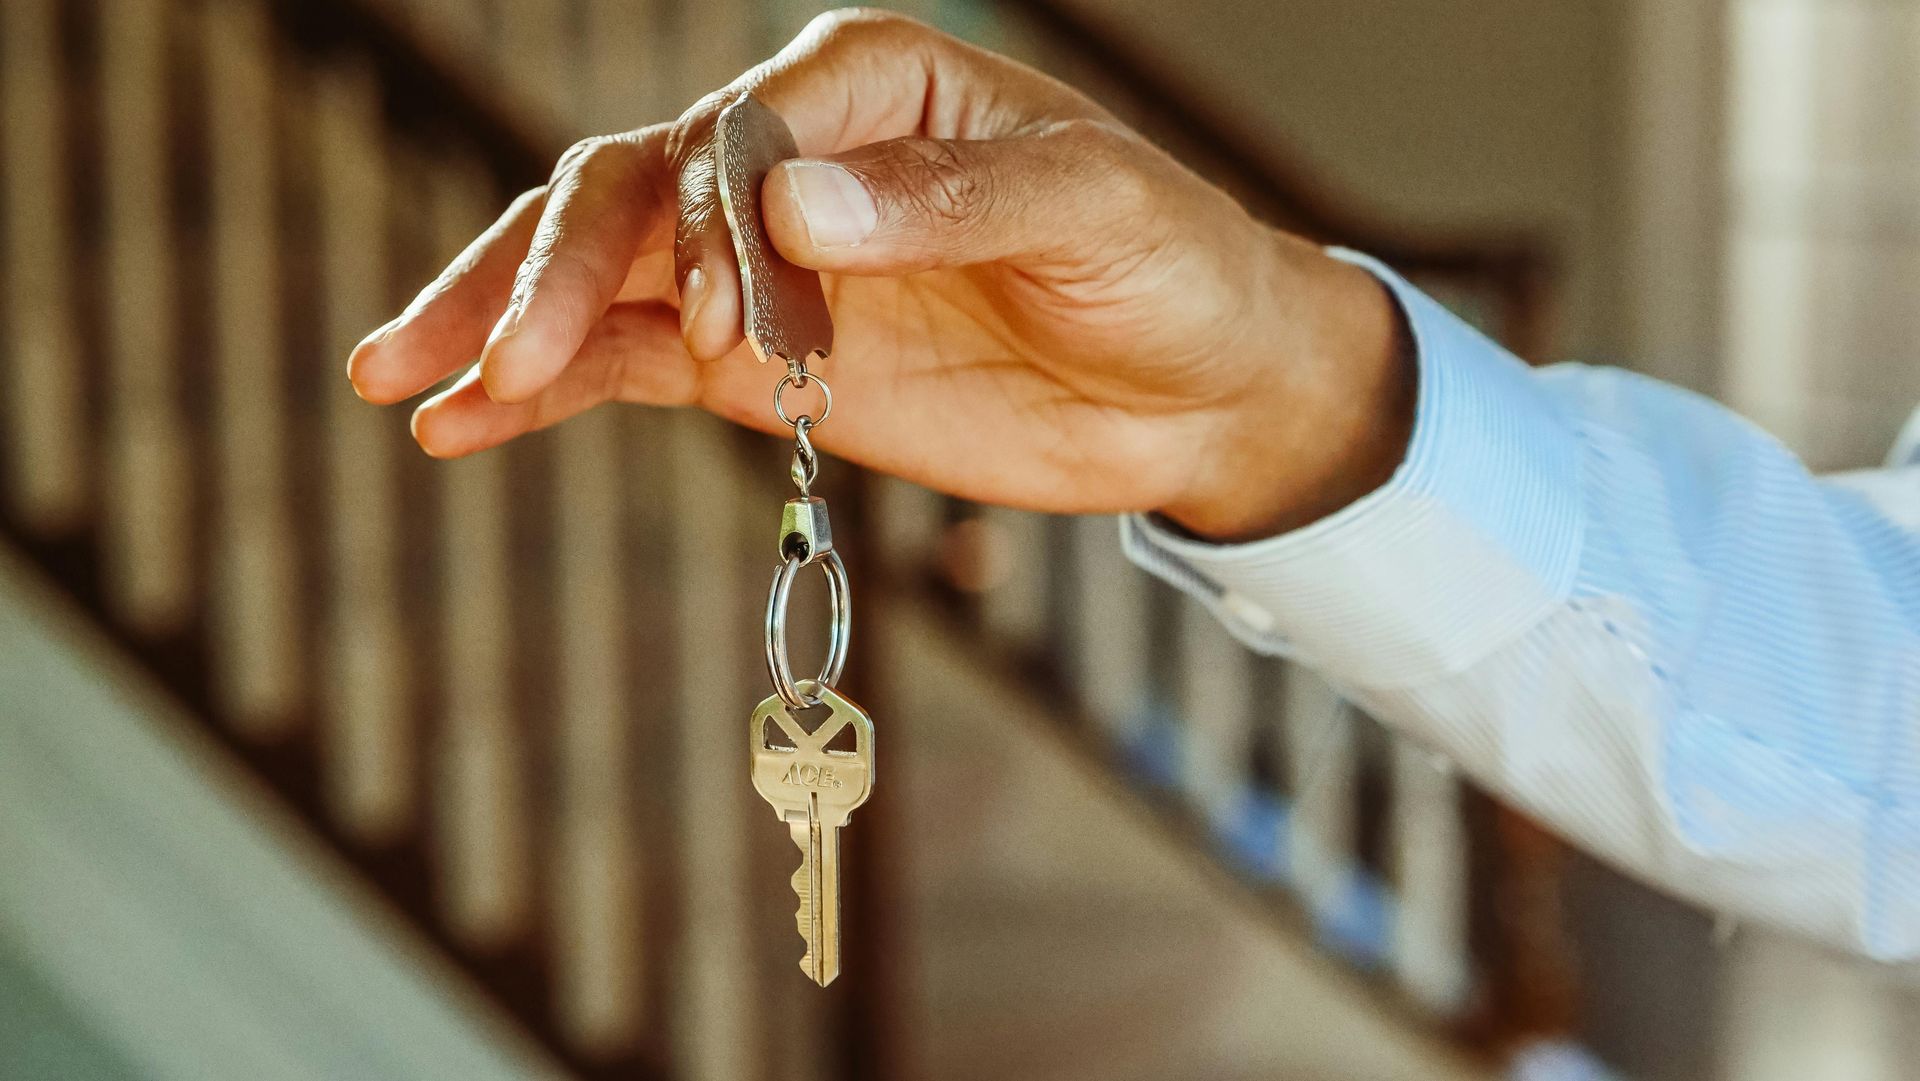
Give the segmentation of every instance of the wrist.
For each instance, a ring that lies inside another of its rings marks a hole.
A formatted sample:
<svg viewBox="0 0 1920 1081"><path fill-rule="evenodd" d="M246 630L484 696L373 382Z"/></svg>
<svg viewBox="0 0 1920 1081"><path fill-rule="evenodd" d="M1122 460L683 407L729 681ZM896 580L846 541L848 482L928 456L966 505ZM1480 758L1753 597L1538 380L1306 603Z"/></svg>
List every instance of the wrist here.
<svg viewBox="0 0 1920 1081"><path fill-rule="evenodd" d="M1162 515L1199 538L1223 543L1248 541L1293 530L1334 513L1385 484L1404 460L1413 428L1417 382L1414 351L1402 312L1386 286L1370 273L1281 233L1273 234L1276 273L1267 276L1265 309L1274 314L1273 327L1255 339L1281 343L1276 364L1269 349L1249 387L1219 417L1195 475L1202 479L1182 498L1158 509Z"/></svg>

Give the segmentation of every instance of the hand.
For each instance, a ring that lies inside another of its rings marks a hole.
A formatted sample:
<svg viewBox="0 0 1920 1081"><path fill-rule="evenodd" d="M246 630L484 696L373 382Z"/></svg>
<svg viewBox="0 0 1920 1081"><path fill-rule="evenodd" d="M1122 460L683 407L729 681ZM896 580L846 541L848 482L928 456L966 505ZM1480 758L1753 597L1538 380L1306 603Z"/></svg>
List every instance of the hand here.
<svg viewBox="0 0 1920 1081"><path fill-rule="evenodd" d="M708 181L713 122L723 106L749 89L789 121L803 157L775 168L762 191L770 239L793 262L823 271L836 326L834 355L811 367L834 386L838 408L815 437L825 451L962 497L1055 512L1162 511L1196 532L1226 540L1288 529L1341 507L1384 481L1403 455L1411 423L1413 381L1391 302L1373 277L1254 221L1242 208L1060 82L890 13L840 12L818 18L780 54L694 106L677 122L579 143L560 162L549 185L525 194L400 316L355 349L349 378L368 401L398 402L471 363L464 377L414 413L414 437L434 456L471 454L610 400L702 407L751 427L784 432L772 411L772 387L785 370L758 364L743 343L738 269Z"/></svg>

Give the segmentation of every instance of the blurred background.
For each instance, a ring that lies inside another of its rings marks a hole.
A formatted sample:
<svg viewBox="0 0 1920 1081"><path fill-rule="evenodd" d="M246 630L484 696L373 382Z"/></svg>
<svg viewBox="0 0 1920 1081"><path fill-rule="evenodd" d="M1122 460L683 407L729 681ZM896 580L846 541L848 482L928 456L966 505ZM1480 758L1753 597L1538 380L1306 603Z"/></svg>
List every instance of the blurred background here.
<svg viewBox="0 0 1920 1081"><path fill-rule="evenodd" d="M962 1079L1873 1079L1912 1076L1920 1009L1906 992L1804 946L1712 920L1598 867L1343 704L1310 673L1245 653L1198 607L1124 565L1111 519L1049 519L968 505L830 463L824 473L854 577L861 630L847 686L877 717L881 784L846 835L847 971L824 993L799 973L788 835L745 783L739 724L766 691L758 634L786 465L780 446L697 416L612 408L472 460L430 463L407 440L405 413L359 404L342 377L344 358L578 137L666 119L778 47L821 9L803 0L0 0L0 1079ZM1275 223L1381 255L1529 359L1622 363L1724 398L1827 468L1875 462L1919 396L1920 4L1872 0L916 0L903 10L1071 80Z"/></svg>

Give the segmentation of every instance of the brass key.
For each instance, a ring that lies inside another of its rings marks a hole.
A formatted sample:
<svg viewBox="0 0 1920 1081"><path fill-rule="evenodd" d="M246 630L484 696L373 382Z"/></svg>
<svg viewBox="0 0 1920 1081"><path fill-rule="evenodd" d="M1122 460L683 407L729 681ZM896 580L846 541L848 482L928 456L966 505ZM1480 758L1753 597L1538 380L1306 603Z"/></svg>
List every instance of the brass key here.
<svg viewBox="0 0 1920 1081"><path fill-rule="evenodd" d="M802 855L801 865L791 881L798 898L797 925L807 947L800 967L823 988L839 975L841 913L839 883L840 829L869 796L874 775L871 719L861 708L831 688L805 680L800 685L807 694L817 696L830 715L812 733L807 732L779 694L769 697L755 709L750 724L751 770L754 787L786 823ZM846 729L852 729L851 750L829 746Z"/></svg>

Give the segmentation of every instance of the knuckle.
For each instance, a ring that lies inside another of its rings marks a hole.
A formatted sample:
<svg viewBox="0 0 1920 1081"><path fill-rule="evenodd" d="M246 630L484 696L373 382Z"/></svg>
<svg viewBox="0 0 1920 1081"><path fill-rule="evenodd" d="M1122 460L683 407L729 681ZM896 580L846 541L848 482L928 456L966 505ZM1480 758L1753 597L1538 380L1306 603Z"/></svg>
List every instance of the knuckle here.
<svg viewBox="0 0 1920 1081"><path fill-rule="evenodd" d="M922 216L937 223L958 224L972 219L981 211L990 187L979 163L966 161L950 140L914 140L899 143L886 164L892 183L887 185Z"/></svg>
<svg viewBox="0 0 1920 1081"><path fill-rule="evenodd" d="M684 136L698 136L710 127L719 113L739 95L741 89L733 83L709 92L690 105L671 126L676 134Z"/></svg>
<svg viewBox="0 0 1920 1081"><path fill-rule="evenodd" d="M551 185L543 184L520 193L513 199L508 208L507 215L512 216L525 212L546 200Z"/></svg>
<svg viewBox="0 0 1920 1081"><path fill-rule="evenodd" d="M570 246L562 246L553 250L547 260L545 269L547 278L562 280L569 288L570 293L577 291L594 294L604 293L608 284L600 267L584 257Z"/></svg>
<svg viewBox="0 0 1920 1081"><path fill-rule="evenodd" d="M541 304L563 338L570 341L583 341L594 319L592 312L596 299L611 294L600 270L564 245L529 258L524 275L515 290L515 300L526 305L537 290L542 296Z"/></svg>
<svg viewBox="0 0 1920 1081"><path fill-rule="evenodd" d="M1064 121L1055 126L1052 133L1054 139L1070 154L1102 171L1126 167L1139 150L1132 137L1111 124L1095 119L1077 118Z"/></svg>
<svg viewBox="0 0 1920 1081"><path fill-rule="evenodd" d="M723 105L724 92L716 92L702 99L671 124L665 142L665 156L667 161L677 167L682 166L699 155L708 145L713 123Z"/></svg>
<svg viewBox="0 0 1920 1081"><path fill-rule="evenodd" d="M550 183L556 183L566 175L583 169L597 154L601 153L605 140L597 135L579 140L570 146L562 154L555 165Z"/></svg>
<svg viewBox="0 0 1920 1081"><path fill-rule="evenodd" d="M927 28L911 18L886 9L866 7L851 7L832 10L815 17L802 34L824 47L837 47L897 41L903 36L924 32Z"/></svg>
<svg viewBox="0 0 1920 1081"><path fill-rule="evenodd" d="M635 166L644 159L642 141L624 134L592 136L574 144L563 156L556 170L555 181L570 175L578 183L619 182L630 175Z"/></svg>
<svg viewBox="0 0 1920 1081"><path fill-rule="evenodd" d="M1077 162L1086 183L1119 209L1132 210L1147 206L1155 199L1158 183L1150 166L1148 153L1136 136L1110 123L1089 119L1076 119L1064 123L1055 131L1071 161Z"/></svg>

